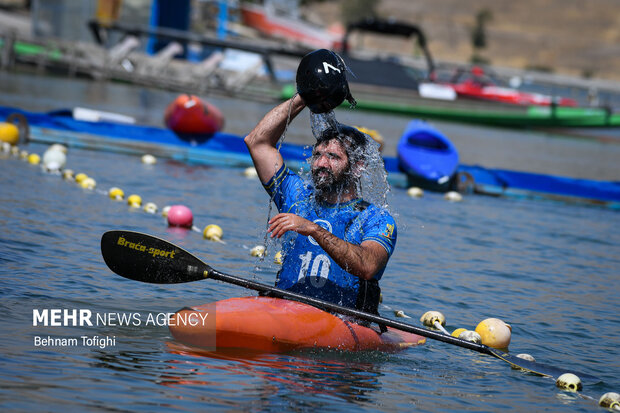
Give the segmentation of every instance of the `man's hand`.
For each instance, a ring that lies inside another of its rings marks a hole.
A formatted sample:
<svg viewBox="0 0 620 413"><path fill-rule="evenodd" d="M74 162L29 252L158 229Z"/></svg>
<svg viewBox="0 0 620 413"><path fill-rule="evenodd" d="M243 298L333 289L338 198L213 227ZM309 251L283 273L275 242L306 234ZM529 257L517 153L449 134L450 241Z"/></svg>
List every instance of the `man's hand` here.
<svg viewBox="0 0 620 413"><path fill-rule="evenodd" d="M346 271L365 280L370 280L386 265L389 257L384 247L377 242L372 240L363 241L360 245L356 245L339 238L315 223L291 213L279 213L269 221L270 225L268 231L271 232L271 237L280 237L290 230L305 236L312 236L319 245L338 265Z"/></svg>
<svg viewBox="0 0 620 413"><path fill-rule="evenodd" d="M306 236L311 235L318 225L306 219L294 214L288 213L279 213L269 221L270 225L268 231L271 232L271 238L275 237L279 238L287 232L292 231Z"/></svg>

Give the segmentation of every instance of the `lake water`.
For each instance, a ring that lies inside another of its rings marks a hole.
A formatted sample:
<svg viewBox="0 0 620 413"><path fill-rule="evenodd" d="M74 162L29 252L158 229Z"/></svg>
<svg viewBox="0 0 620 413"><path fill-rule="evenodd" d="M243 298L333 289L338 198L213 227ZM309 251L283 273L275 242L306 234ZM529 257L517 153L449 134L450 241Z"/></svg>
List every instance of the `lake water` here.
<svg viewBox="0 0 620 413"><path fill-rule="evenodd" d="M215 411L449 411L595 411L597 402L557 389L553 380L519 372L497 359L436 341L395 354L368 353L308 352L279 355L218 354L210 357L179 351L165 326L33 327L33 309L87 308L94 313L139 313L144 316L237 296L253 295L252 291L213 281L171 285L142 284L121 278L108 270L100 255L101 234L112 229L128 229L152 234L176 243L219 270L272 284L277 268L268 257L261 265L248 251L263 240L269 200L257 180L244 177L241 170L187 165L162 160L148 167L138 157L69 149L67 167L97 179L97 189L89 191L9 155L0 155L0 306L3 316L0 338L0 406L4 411L19 410ZM468 196L460 203L448 203L437 193L415 200L395 188L388 197L400 231L397 247L382 280L384 299L382 314L392 318L392 309L404 310L414 324L427 309L443 311L450 331L458 327L474 328L483 318L498 317L513 325L510 352L533 354L538 361L598 375L604 382L586 386L582 394L597 398L607 391L620 391L620 314L617 294L620 276L620 214L606 209L551 202ZM30 110L45 110L80 105L132 114L145 123L156 123L173 94L114 85L0 74L3 93L0 103ZM463 155L463 162L486 164L501 161L488 154L514 147L511 159L534 169L555 165L555 174L572 161L555 159L558 150L580 159L583 175L602 171L617 180L617 145L521 132L447 124L448 131L458 131L461 142L498 142L493 150L482 144ZM198 232L168 229L164 219L107 199L106 191L113 185L160 205L184 204L192 209L197 228L215 223L223 227L225 244L206 242ZM216 101L227 116L227 131L243 134L270 108L262 104L221 99ZM384 136L397 136L407 120L395 116L341 113L339 120L379 129ZM36 347L35 336L76 337L116 336L115 346ZM309 121L303 114L290 131L289 141L302 141ZM31 143L26 150L42 154L46 146Z"/></svg>

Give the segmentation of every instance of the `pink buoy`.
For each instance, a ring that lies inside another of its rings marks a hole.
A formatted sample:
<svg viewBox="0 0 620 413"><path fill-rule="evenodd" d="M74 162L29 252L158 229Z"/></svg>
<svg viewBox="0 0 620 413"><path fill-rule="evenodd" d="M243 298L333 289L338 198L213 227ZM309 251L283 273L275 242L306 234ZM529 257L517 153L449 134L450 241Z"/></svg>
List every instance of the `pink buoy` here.
<svg viewBox="0 0 620 413"><path fill-rule="evenodd" d="M168 212L167 218L169 226L191 228L193 223L193 215L190 209L183 205L173 205Z"/></svg>

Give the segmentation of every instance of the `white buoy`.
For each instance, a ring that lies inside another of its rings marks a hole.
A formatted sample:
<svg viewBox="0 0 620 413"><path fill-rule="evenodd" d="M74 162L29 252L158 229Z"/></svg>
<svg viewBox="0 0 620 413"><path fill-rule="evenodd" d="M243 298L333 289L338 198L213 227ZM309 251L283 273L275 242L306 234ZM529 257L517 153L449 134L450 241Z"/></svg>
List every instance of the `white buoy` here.
<svg viewBox="0 0 620 413"><path fill-rule="evenodd" d="M620 410L620 394L613 392L609 392L604 394L603 394L599 400L599 406L607 408L613 410Z"/></svg>
<svg viewBox="0 0 620 413"><path fill-rule="evenodd" d="M563 373L556 381L556 385L557 387L568 391L575 392L582 390L582 385L581 381L579 377L571 373Z"/></svg>
<svg viewBox="0 0 620 413"><path fill-rule="evenodd" d="M455 191L449 191L444 195L444 199L445 199L450 202L458 202L462 201L463 198L461 194Z"/></svg>
<svg viewBox="0 0 620 413"><path fill-rule="evenodd" d="M43 166L44 171L48 173L54 173L59 174L61 169L61 165L54 161L49 161L51 162L44 163Z"/></svg>
<svg viewBox="0 0 620 413"><path fill-rule="evenodd" d="M70 169L64 169L62 175L63 179L68 180L73 180L75 179L74 175L74 171Z"/></svg>
<svg viewBox="0 0 620 413"><path fill-rule="evenodd" d="M170 210L171 206L164 206L162 209L162 216L165 218L167 218L169 210Z"/></svg>
<svg viewBox="0 0 620 413"><path fill-rule="evenodd" d="M461 332L458 337L459 338L463 340L472 342L477 344L481 344L482 340L480 336L477 332L470 330L466 330L462 332Z"/></svg>
<svg viewBox="0 0 620 413"><path fill-rule="evenodd" d="M52 150L59 151L66 155L68 151L66 146L59 144L55 143L57 144L53 144L46 150L50 151Z"/></svg>
<svg viewBox="0 0 620 413"><path fill-rule="evenodd" d="M425 326L431 327L435 327L435 323L437 322L443 326L445 326L446 321L445 317L441 312L435 311L428 311L423 314L420 320Z"/></svg>
<svg viewBox="0 0 620 413"><path fill-rule="evenodd" d="M421 188L417 187L410 187L407 191L408 196L415 198L419 198L423 197L424 193L424 192Z"/></svg>
<svg viewBox="0 0 620 413"><path fill-rule="evenodd" d="M244 170L244 175L248 178L255 178L259 175L254 167L249 167Z"/></svg>
<svg viewBox="0 0 620 413"><path fill-rule="evenodd" d="M263 258L265 254L265 247L261 245L256 245L258 246L253 247L250 251L251 256Z"/></svg>
<svg viewBox="0 0 620 413"><path fill-rule="evenodd" d="M144 154L141 159L142 163L149 165L153 165L156 164L157 160L154 156L149 154Z"/></svg>
<svg viewBox="0 0 620 413"><path fill-rule="evenodd" d="M526 353L520 353L522 354L517 354L516 357L521 358L521 359L533 362L535 362L535 358L531 355Z"/></svg>
<svg viewBox="0 0 620 413"><path fill-rule="evenodd" d="M148 202L144 205L143 210L146 212L151 214L155 214L157 212L158 208L156 204L152 202Z"/></svg>
<svg viewBox="0 0 620 413"><path fill-rule="evenodd" d="M394 310L394 314L396 317L403 318L411 318L411 317L405 314L403 310Z"/></svg>
<svg viewBox="0 0 620 413"><path fill-rule="evenodd" d="M57 148L49 148L44 154L42 159L44 164L47 164L51 162L55 162L59 164L62 169L66 163L66 156L64 152Z"/></svg>

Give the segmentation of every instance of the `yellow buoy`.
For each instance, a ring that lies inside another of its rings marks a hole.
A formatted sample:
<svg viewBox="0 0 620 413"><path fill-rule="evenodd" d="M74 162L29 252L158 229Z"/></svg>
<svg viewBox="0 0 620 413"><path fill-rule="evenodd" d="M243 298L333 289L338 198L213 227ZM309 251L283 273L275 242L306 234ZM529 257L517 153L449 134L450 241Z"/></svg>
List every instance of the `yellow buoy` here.
<svg viewBox="0 0 620 413"><path fill-rule="evenodd" d="M40 162L40 156L37 154L30 154L27 159L28 162L33 165L38 165Z"/></svg>
<svg viewBox="0 0 620 413"><path fill-rule="evenodd" d="M582 385L581 381L579 377L571 373L563 373L556 381L556 387L569 391L576 392L582 390Z"/></svg>
<svg viewBox="0 0 620 413"><path fill-rule="evenodd" d="M152 202L149 202L145 204L143 208L145 212L152 214L154 214L157 212L158 208L156 204Z"/></svg>
<svg viewBox="0 0 620 413"><path fill-rule="evenodd" d="M211 225L206 226L203 231L203 237L208 240L215 241L220 241L223 235L223 231L221 227L217 225L213 224L209 224Z"/></svg>
<svg viewBox="0 0 620 413"><path fill-rule="evenodd" d="M13 124L5 122L0 122L0 141L8 143L11 145L16 145L19 140L19 131L18 127Z"/></svg>
<svg viewBox="0 0 620 413"><path fill-rule="evenodd" d="M117 187L113 187L109 189L108 194L111 199L121 201L119 200L123 200L124 196L124 191L121 189Z"/></svg>
<svg viewBox="0 0 620 413"><path fill-rule="evenodd" d="M75 175L75 180L78 184L87 178L89 177L84 173L79 173Z"/></svg>
<svg viewBox="0 0 620 413"><path fill-rule="evenodd" d="M474 330L481 336L482 344L495 348L502 349L508 348L511 338L511 326L496 318L489 318L480 322Z"/></svg>
<svg viewBox="0 0 620 413"><path fill-rule="evenodd" d="M380 153L381 152L383 148L384 144L384 139L380 133L376 130L363 127L359 126L355 126L358 130L370 136L374 141L378 143L379 147L378 149Z"/></svg>
<svg viewBox="0 0 620 413"><path fill-rule="evenodd" d="M451 336L458 338L461 333L465 331L468 331L464 328L457 328L452 332Z"/></svg>
<svg viewBox="0 0 620 413"><path fill-rule="evenodd" d="M620 410L620 394L613 392L609 392L604 394L603 394L599 400L599 406L607 408L611 410Z"/></svg>
<svg viewBox="0 0 620 413"><path fill-rule="evenodd" d="M275 254L274 259L274 263L279 264L277 265L282 265L283 263L283 256L282 251L279 251Z"/></svg>
<svg viewBox="0 0 620 413"><path fill-rule="evenodd" d="M135 208L140 208L140 207L142 203L142 199L139 195L135 194L131 194L127 199L128 204L132 207Z"/></svg>
<svg viewBox="0 0 620 413"><path fill-rule="evenodd" d="M96 182L93 178L89 177L86 178L79 182L79 184L82 188L89 189L94 189L96 186Z"/></svg>
<svg viewBox="0 0 620 413"><path fill-rule="evenodd" d="M265 254L265 247L261 245L256 245L258 246L253 247L250 251L251 256L263 258Z"/></svg>

